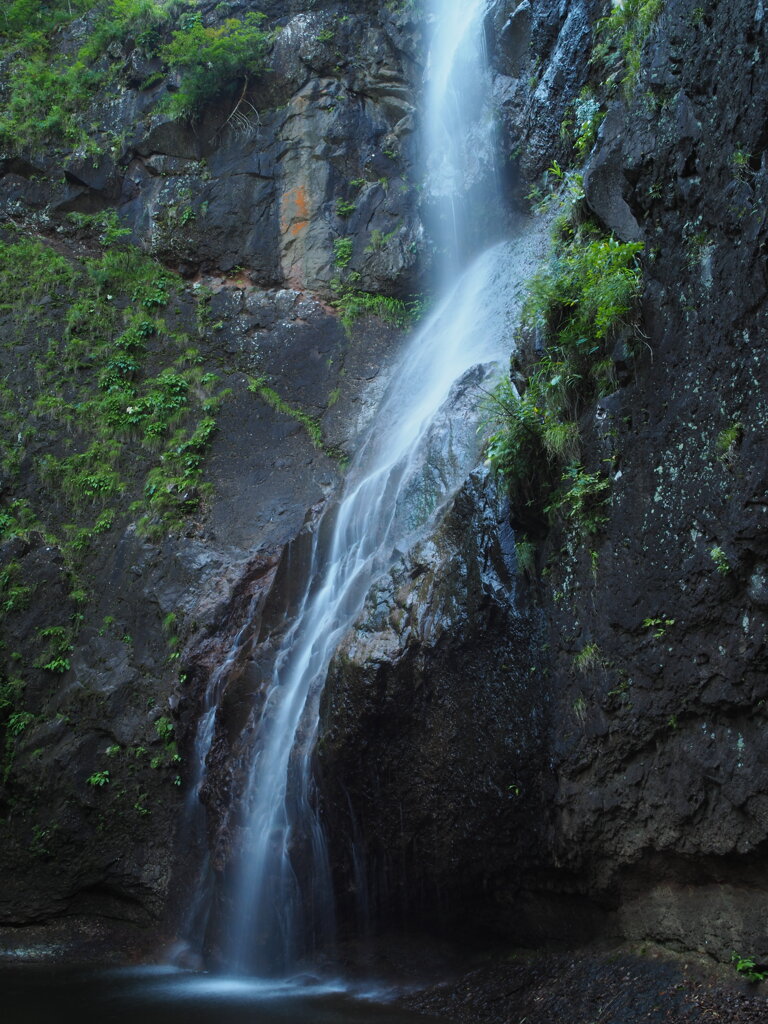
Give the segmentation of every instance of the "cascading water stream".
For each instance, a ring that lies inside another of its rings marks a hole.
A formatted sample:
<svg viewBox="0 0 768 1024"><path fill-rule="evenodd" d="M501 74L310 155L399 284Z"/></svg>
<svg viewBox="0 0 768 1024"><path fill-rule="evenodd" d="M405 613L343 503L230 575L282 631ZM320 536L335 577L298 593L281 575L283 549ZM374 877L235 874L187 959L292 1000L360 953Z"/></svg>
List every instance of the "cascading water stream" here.
<svg viewBox="0 0 768 1024"><path fill-rule="evenodd" d="M458 282L414 340L397 372L397 384L382 406L374 428L349 473L345 493L313 537L312 574L297 616L279 652L256 735L257 750L246 788L248 806L244 854L236 882L235 913L227 958L236 969L286 969L301 952L301 939L311 929L320 941L332 934L330 876L321 827L313 811L311 765L321 690L331 656L361 607L370 585L392 562L397 551L406 551L477 462L476 424L472 418L456 424L450 417L450 394L475 385L485 371L477 371L469 384L463 379L472 368L499 359L507 325L513 252L506 246L484 255ZM311 846L309 885L303 888L296 874L291 849L303 844Z"/></svg>
<svg viewBox="0 0 768 1024"><path fill-rule="evenodd" d="M436 288L439 294L448 291L466 263L472 240L480 223L485 236L483 247L487 247L488 223L495 222L497 232L502 221L500 195L495 168L495 133L483 22L488 0L432 0L431 8L434 31L428 57L424 118L425 163L427 191L433 210L429 230L437 250Z"/></svg>
<svg viewBox="0 0 768 1024"><path fill-rule="evenodd" d="M442 301L409 343L393 374L393 383L350 470L340 499L325 513L313 535L310 571L296 615L282 642L253 732L253 753L239 818L241 851L230 896L233 909L227 928L225 959L231 969L265 974L286 973L309 948L329 942L333 934L333 897L325 838L315 810L311 765L322 686L335 648L358 614L372 582L422 534L478 461L476 418L467 412L477 401L458 403L509 350L510 312L530 267L530 246L508 242L490 249L459 276L468 213L459 198L468 178L489 181L484 202L501 204L494 194L486 73L482 60L482 22L488 0L434 0L434 35L429 58L426 110L428 189L437 200L449 199L450 213L439 236ZM204 764L220 682L214 682L198 737L198 756Z"/></svg>

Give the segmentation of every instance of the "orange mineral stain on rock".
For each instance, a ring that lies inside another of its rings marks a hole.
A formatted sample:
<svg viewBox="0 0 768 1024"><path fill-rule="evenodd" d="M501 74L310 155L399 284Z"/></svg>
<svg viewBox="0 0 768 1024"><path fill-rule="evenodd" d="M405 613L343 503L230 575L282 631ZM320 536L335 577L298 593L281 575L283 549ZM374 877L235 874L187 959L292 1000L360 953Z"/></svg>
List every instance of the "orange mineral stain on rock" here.
<svg viewBox="0 0 768 1024"><path fill-rule="evenodd" d="M309 224L309 205L306 187L300 185L285 192L281 197L280 212L280 221L281 233L295 239Z"/></svg>

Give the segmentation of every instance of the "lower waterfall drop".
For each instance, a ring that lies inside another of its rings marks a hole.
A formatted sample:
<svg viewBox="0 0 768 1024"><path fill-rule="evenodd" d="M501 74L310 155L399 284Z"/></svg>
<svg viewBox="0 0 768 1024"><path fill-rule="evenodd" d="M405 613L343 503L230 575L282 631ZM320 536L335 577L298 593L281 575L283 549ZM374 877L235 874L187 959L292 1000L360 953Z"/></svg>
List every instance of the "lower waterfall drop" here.
<svg viewBox="0 0 768 1024"><path fill-rule="evenodd" d="M526 246L504 243L484 254L461 278L413 340L394 375L395 382L376 417L368 438L348 473L343 495L327 512L312 538L312 572L297 616L282 642L256 731L256 751L247 782L243 854L237 874L228 960L237 970L286 971L306 950L307 938L321 946L333 933L333 902L324 835L314 809L311 761L318 724L319 702L328 665L338 643L353 622L373 581L419 538L479 460L476 418L452 418L452 405L469 387L481 398L476 386L497 371L510 331L508 313L522 278L515 264L528 253ZM295 851L301 850L301 864L296 864Z"/></svg>

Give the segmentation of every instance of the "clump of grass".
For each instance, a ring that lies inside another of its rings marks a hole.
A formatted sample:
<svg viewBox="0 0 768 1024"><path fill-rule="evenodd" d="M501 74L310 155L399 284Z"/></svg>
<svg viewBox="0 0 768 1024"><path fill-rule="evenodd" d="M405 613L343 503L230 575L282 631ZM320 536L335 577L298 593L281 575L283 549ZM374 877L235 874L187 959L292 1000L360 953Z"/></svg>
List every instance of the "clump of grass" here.
<svg viewBox="0 0 768 1024"><path fill-rule="evenodd" d="M592 402L615 387L609 350L616 332L627 323L640 290L641 272L638 257L643 244L622 242L604 234L591 222L577 223L573 215L558 226L548 266L532 280L523 320L523 334L544 339L544 349L520 366L519 389L506 378L494 391L489 405L495 428L487 446L491 465L505 478L517 519L534 524L559 518L592 534L605 522L605 505L611 485L605 475L587 472L580 461L579 418Z"/></svg>
<svg viewBox="0 0 768 1024"><path fill-rule="evenodd" d="M342 288L334 302L335 307L339 310L342 323L348 332L357 319L368 314L376 316L388 323L401 329L407 329L417 322L423 311L423 304L421 300L415 299L408 302L389 296L352 289Z"/></svg>
<svg viewBox="0 0 768 1024"><path fill-rule="evenodd" d="M597 24L597 44L594 49L592 60L603 67L605 74L604 85L610 90L622 86L626 95L630 96L640 68L643 46L655 22L665 7L665 0L624 0L613 5L609 14Z"/></svg>
<svg viewBox="0 0 768 1024"><path fill-rule="evenodd" d="M598 668L603 666L604 662L603 656L597 643L591 642L583 647L581 651L576 654L573 659L573 664L575 669L582 674L586 674Z"/></svg>

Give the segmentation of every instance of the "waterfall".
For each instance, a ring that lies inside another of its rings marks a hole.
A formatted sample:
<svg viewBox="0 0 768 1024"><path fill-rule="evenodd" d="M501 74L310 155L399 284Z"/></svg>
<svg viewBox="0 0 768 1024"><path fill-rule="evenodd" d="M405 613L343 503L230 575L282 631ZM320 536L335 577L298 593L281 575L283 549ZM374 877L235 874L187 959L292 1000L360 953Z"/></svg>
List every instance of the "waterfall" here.
<svg viewBox="0 0 768 1024"><path fill-rule="evenodd" d="M409 342L392 376L392 384L350 469L338 500L329 507L312 534L310 568L296 613L282 641L262 704L253 721L253 749L238 821L241 853L232 876L231 913L226 929L224 959L234 972L287 974L307 951L330 942L334 932L334 905L325 836L317 814L311 766L322 687L334 649L357 617L372 582L426 530L477 463L477 386L509 354L512 312L531 265L530 245L520 240L494 246L461 271L473 212L461 197L471 188L487 207L501 209L494 187L492 127L483 52L482 24L488 0L433 0L433 36L427 72L425 121L427 190L437 212L433 234L436 239L440 302ZM198 736L199 789L216 706L226 668L212 680ZM197 905L190 918L203 918Z"/></svg>

